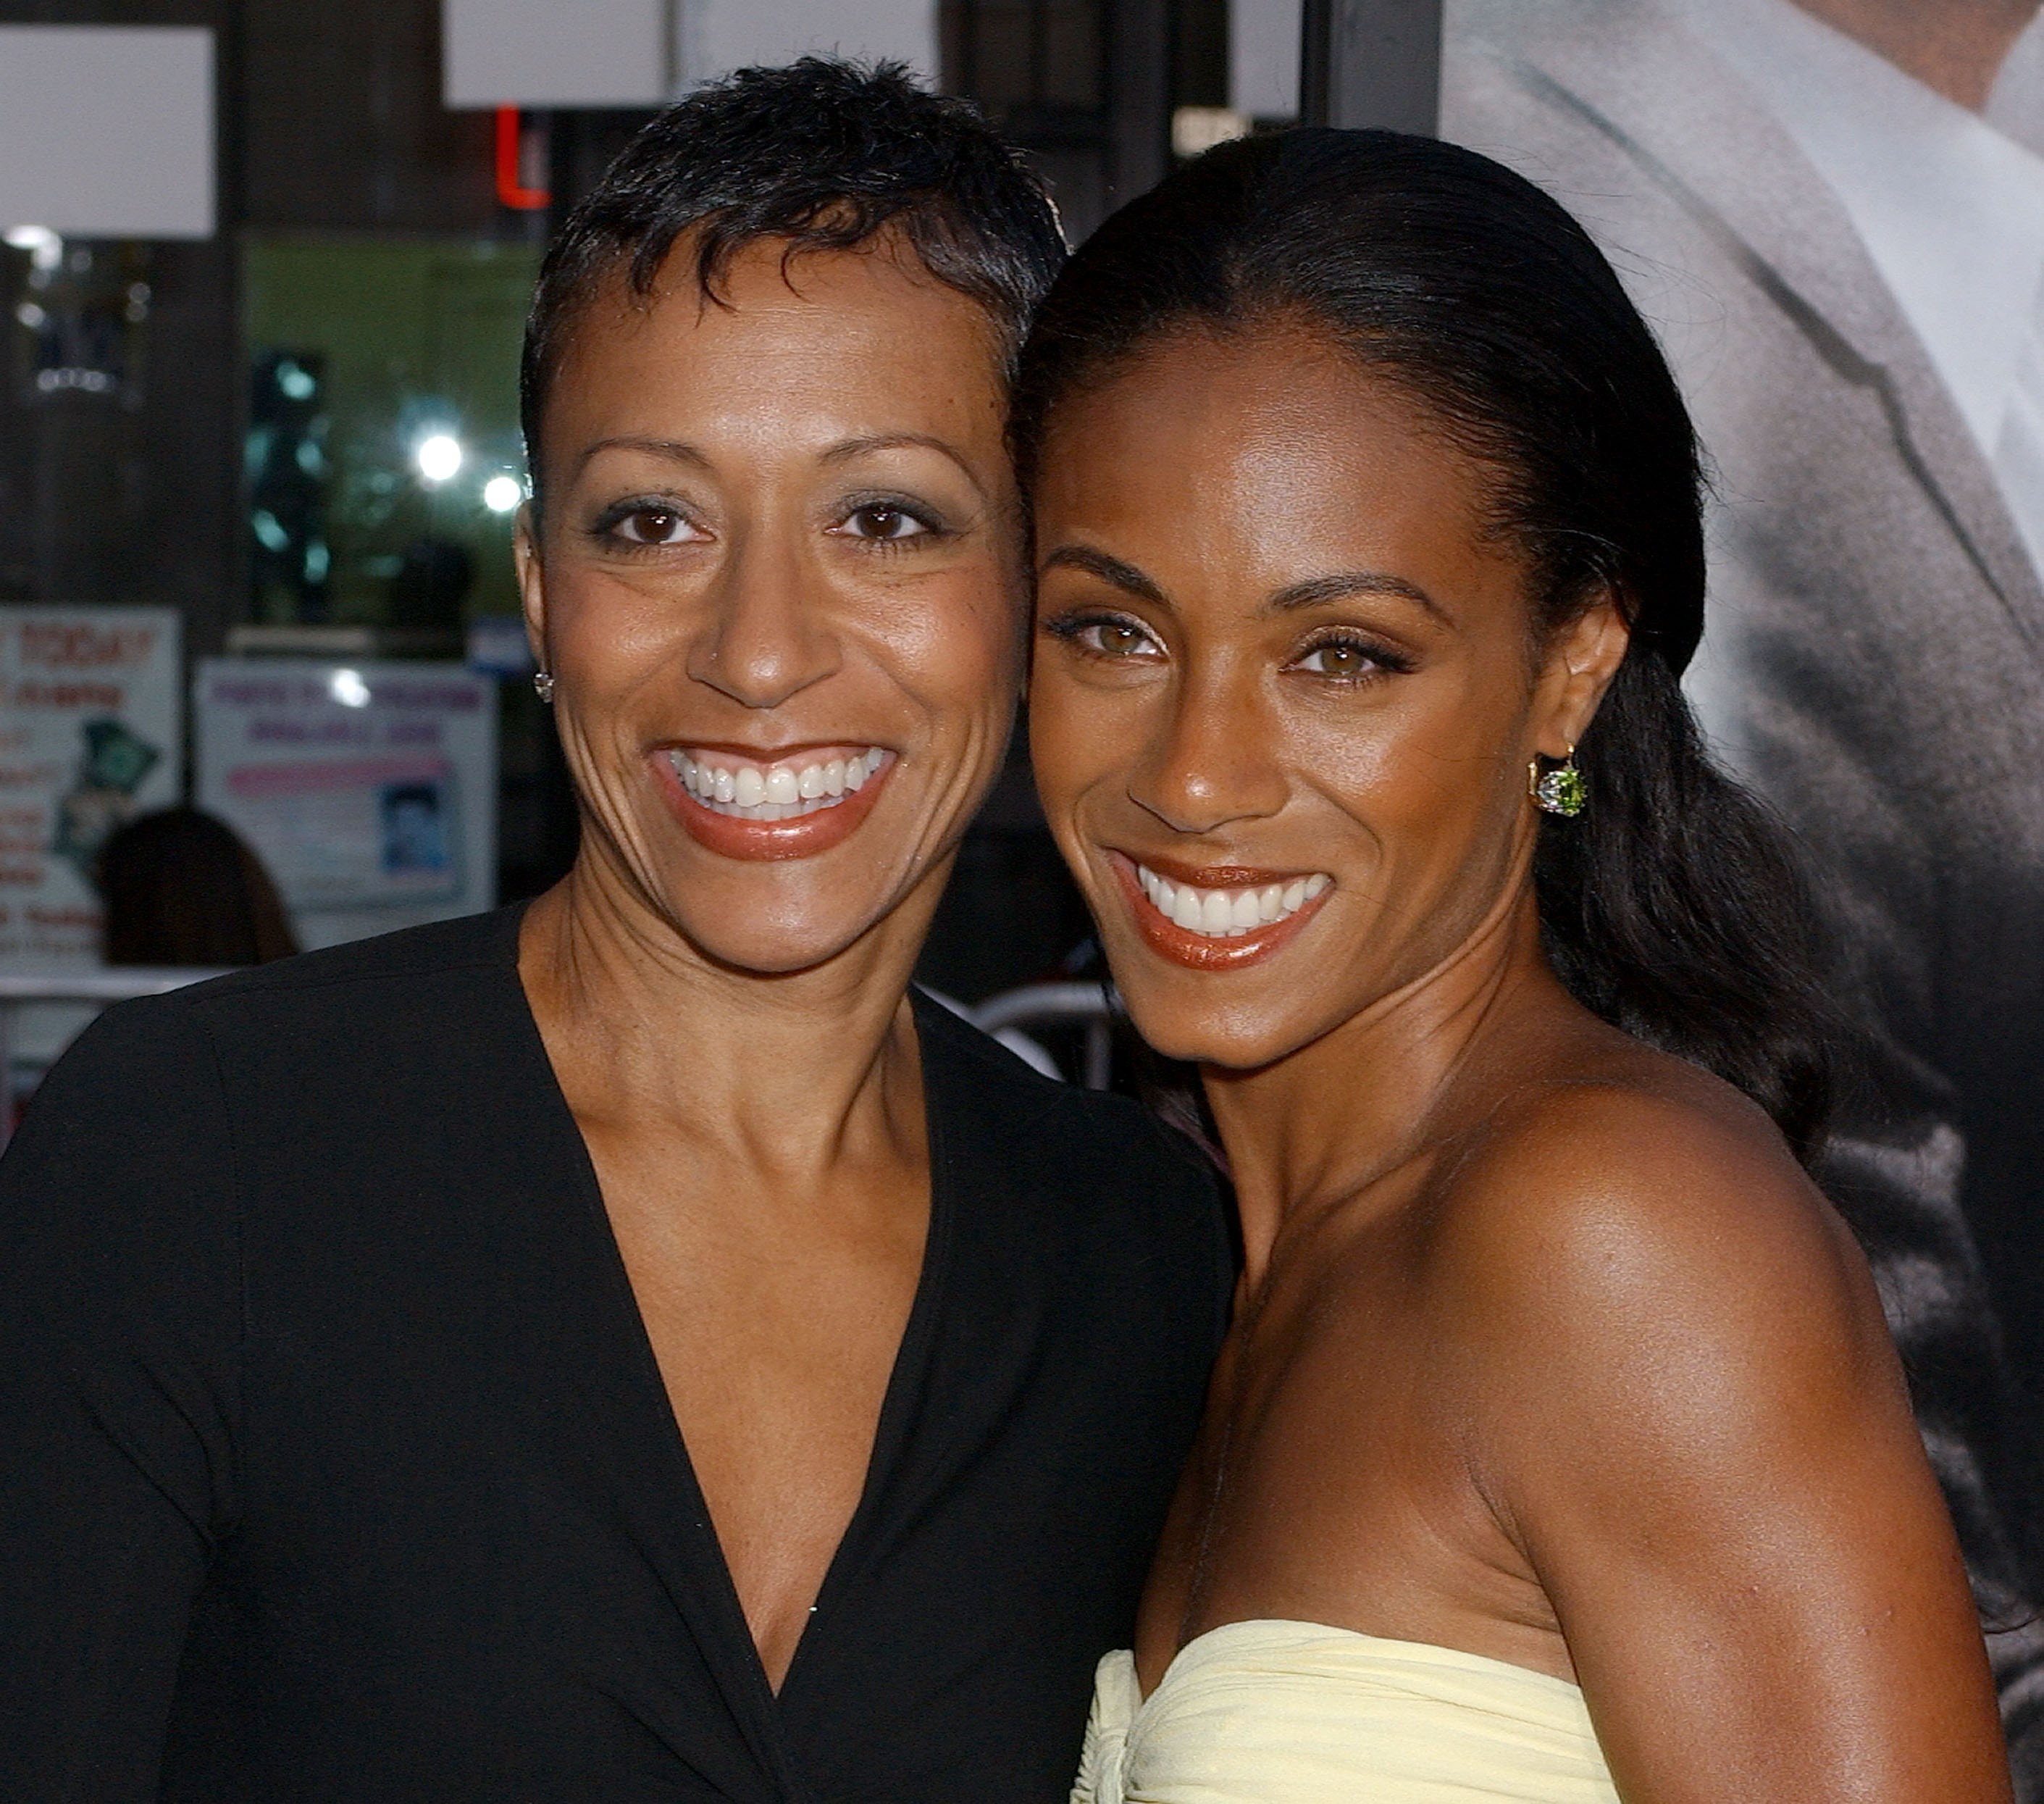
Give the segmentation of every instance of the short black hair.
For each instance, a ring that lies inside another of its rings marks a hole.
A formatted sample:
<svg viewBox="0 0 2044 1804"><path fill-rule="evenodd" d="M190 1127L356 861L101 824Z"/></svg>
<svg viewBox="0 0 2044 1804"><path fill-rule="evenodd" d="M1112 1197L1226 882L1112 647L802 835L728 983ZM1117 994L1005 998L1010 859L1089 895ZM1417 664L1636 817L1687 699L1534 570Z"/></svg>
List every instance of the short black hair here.
<svg viewBox="0 0 2044 1804"><path fill-rule="evenodd" d="M675 241L693 230L696 279L712 300L733 255L758 239L785 239L790 257L801 251L855 248L890 227L898 231L932 276L985 307L1010 366L1032 313L1066 257L1058 217L1041 181L968 102L925 91L903 64L807 57L786 67L747 68L699 89L647 124L568 218L544 262L526 331L521 375L521 424L536 494L540 422L566 329L595 286L622 263L634 293L648 296Z"/></svg>

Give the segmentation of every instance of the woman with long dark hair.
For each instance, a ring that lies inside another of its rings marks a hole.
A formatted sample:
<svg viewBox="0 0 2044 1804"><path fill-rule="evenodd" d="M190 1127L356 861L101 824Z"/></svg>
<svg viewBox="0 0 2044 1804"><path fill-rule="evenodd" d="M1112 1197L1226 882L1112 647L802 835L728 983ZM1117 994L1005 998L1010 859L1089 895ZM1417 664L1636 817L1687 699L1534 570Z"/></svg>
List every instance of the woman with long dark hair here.
<svg viewBox="0 0 2044 1804"><path fill-rule="evenodd" d="M1053 287L1024 360L1016 434L1035 499L1041 597L1032 706L1035 759L1051 823L1088 897L1133 1021L1160 1054L1194 1063L1239 1194L1244 1270L1204 1428L1155 1569L1133 1652L1103 1662L1082 1804L1461 1804L1625 1798L1631 1804L1990 1804L2008 1795L1987 1664L1950 1521L1920 1444L1874 1286L1851 1233L1806 1174L1827 1112L1831 1038L1794 860L1766 814L1709 760L1677 686L1701 631L1704 560L1694 435L1654 342L1587 237L1533 187L1467 151L1388 134L1309 131L1224 146L1111 221Z"/></svg>

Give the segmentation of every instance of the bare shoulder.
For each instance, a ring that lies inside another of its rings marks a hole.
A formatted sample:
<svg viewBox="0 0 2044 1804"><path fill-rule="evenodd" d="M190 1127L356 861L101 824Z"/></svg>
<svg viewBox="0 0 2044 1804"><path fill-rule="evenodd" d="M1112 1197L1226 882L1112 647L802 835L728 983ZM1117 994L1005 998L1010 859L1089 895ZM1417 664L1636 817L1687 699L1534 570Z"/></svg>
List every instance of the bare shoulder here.
<svg viewBox="0 0 2044 1804"><path fill-rule="evenodd" d="M1619 1789L1629 1798L2003 1799L1987 1667L1950 1525L1923 1452L1870 1278L1851 1237L1758 1108L1705 1075L1612 1036L1582 1035L1573 1056L1501 1093L1435 1172L1416 1244L1431 1394L1462 1480L1503 1542L1485 1557L1531 1583L1585 1694Z"/></svg>
<svg viewBox="0 0 2044 1804"><path fill-rule="evenodd" d="M1770 1375L1885 1383L1892 1356L1872 1280L1853 1237L1758 1106L1708 1073L1614 1035L1573 1069L1512 1090L1443 1166L1434 1187L1426 1257L1430 1280L1470 1360L1510 1372L1534 1357L1592 1394L1630 1379L1653 1379L1663 1403L1676 1377L1690 1389L1767 1387Z"/></svg>

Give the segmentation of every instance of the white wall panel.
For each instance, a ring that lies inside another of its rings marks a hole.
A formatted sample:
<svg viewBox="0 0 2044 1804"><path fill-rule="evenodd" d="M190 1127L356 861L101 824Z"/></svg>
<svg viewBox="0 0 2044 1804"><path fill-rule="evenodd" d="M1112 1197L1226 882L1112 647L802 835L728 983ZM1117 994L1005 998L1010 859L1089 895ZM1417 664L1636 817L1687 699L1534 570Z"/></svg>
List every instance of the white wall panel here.
<svg viewBox="0 0 2044 1804"><path fill-rule="evenodd" d="M201 28L47 26L0 25L0 230L40 225L66 237L202 239L213 236L215 213L213 33Z"/></svg>
<svg viewBox="0 0 2044 1804"><path fill-rule="evenodd" d="M1300 94L1302 10L1301 0L1230 0L1230 107L1250 118L1296 117Z"/></svg>
<svg viewBox="0 0 2044 1804"><path fill-rule="evenodd" d="M667 0L443 0L444 99L449 107L647 106L665 100L670 90Z"/></svg>
<svg viewBox="0 0 2044 1804"><path fill-rule="evenodd" d="M619 106L654 105L694 83L752 63L781 64L811 53L901 60L926 76L934 76L938 62L936 0L444 0L445 100L449 106Z"/></svg>
<svg viewBox="0 0 2044 1804"><path fill-rule="evenodd" d="M893 59L905 61L926 78L936 75L938 60L936 0L681 0L679 44L683 76L691 83L751 64L782 64L808 54L838 55L863 60Z"/></svg>

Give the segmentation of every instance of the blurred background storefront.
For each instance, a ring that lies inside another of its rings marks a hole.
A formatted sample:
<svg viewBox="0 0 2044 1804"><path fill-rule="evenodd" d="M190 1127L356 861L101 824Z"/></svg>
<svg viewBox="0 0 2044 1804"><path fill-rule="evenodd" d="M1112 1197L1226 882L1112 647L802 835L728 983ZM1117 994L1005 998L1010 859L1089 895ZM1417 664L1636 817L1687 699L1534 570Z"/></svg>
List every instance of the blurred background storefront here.
<svg viewBox="0 0 2044 1804"><path fill-rule="evenodd" d="M1916 1175L1903 1187L1976 1236L2034 1395L2044 1396L2044 826L2029 721L2004 721L1953 677L1954 621L1980 617L1965 656L2001 674L2030 668L2044 621L2044 27L2025 0L0 0L0 974L89 971L102 956L101 851L126 822L190 801L238 832L280 894L284 929L308 946L534 894L567 868L576 837L573 802L517 627L509 548L524 483L514 379L525 301L550 231L659 103L726 67L820 51L898 57L982 107L1045 172L1074 243L1185 155L1294 119L1442 133L1516 163L1585 219L1670 350L1721 474L1712 521L1714 629L1691 685L1719 747L1801 831L1851 940L1885 950L1854 979L1912 1096L1871 1154ZM1085 969L1087 923L1042 825L1019 752L966 842L922 974L965 1002ZM81 1017L1 1010L21 1077ZM1881 537L1911 506L1934 524L1900 547ZM1846 844L1855 794L1881 798L1870 833ZM1953 928L1959 902L1984 895L1989 931ZM1927 725L1896 729L1904 694Z"/></svg>
<svg viewBox="0 0 2044 1804"><path fill-rule="evenodd" d="M0 966L71 967L94 956L90 857L56 856L52 823L81 784L96 798L98 833L189 795L224 811L270 864L302 944L536 894L563 871L574 846L574 810L547 716L528 688L509 548L524 483L514 380L525 304L550 230L661 101L720 69L819 50L897 56L986 108L1047 175L1074 241L1184 153L1297 113L1302 12L1293 0L386 0L351 8L263 0L0 0L0 583L16 713L37 694L23 648L113 609L152 634L153 664L129 671L120 710L103 683L0 751L0 806L21 805L0 833ZM968 1001L1055 969L1087 933L1017 761L976 828L926 963L931 979ZM375 670L416 662L491 683L491 770L444 760L449 828L473 852L436 887L363 867L347 880L284 825L367 845L371 808L431 765L378 731ZM251 733L357 754L348 768L377 790L348 802L332 770L256 775L221 764ZM113 722L148 752L125 792L80 776L92 722ZM233 665L257 664L300 685L253 725L225 717ZM351 679L372 698L350 713Z"/></svg>

